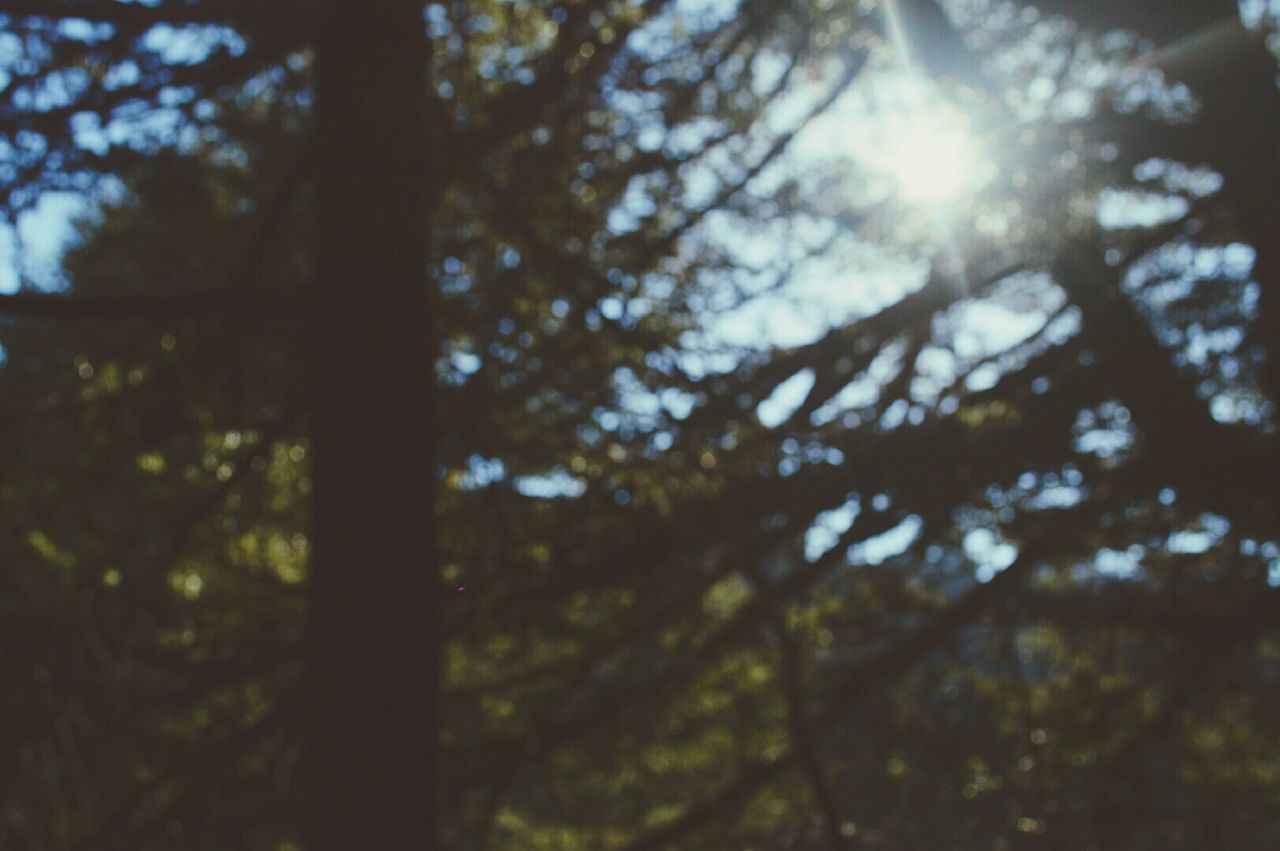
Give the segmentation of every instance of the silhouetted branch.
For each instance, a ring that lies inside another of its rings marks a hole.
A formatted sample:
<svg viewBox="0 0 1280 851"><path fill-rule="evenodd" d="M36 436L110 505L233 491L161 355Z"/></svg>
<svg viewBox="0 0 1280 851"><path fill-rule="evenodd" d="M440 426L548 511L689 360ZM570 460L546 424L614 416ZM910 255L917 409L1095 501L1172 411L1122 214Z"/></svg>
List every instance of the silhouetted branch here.
<svg viewBox="0 0 1280 851"><path fill-rule="evenodd" d="M505 777L552 753L555 749L603 729L627 716L651 706L697 675L707 663L757 634L760 624L781 605L821 581L845 561L845 555L852 545L890 529L901 519L892 514L869 511L860 515L832 549L816 562L769 586L761 586L761 592L739 608L729 619L696 642L689 651L676 654L672 662L639 682L626 684L588 696L581 706L542 725L546 732L532 747L523 737L479 774L497 773ZM582 681L586 682L593 670L593 663L635 642L641 641L657 628L686 613L688 605L698 605L707 586L745 566L746 560L771 548L747 538L741 548L722 560L722 566L708 577L700 578L694 589L686 591L678 601L658 608L626 631L622 640L607 642L584 661ZM794 529L775 536L772 548L795 534ZM560 690L552 706L562 708L566 701L565 689Z"/></svg>
<svg viewBox="0 0 1280 851"><path fill-rule="evenodd" d="M721 188L720 192L707 204L688 212L685 218L660 238L655 244L654 250L660 255L674 250L681 237L693 230L708 214L722 209L784 153L801 131L826 112L848 89L858 77L870 56L864 51L851 56L843 72L821 99L786 131L777 136L766 151L735 181Z"/></svg>
<svg viewBox="0 0 1280 851"><path fill-rule="evenodd" d="M172 1L155 4L109 0L7 0L0 9L0 14L9 19L38 18L49 20L74 19L132 27L165 24L177 25L190 24L231 25L251 17L255 3L241 1L216 3L204 2L198 4ZM305 21L305 15L298 15L299 21Z"/></svg>
<svg viewBox="0 0 1280 851"><path fill-rule="evenodd" d="M1085 242L1069 243L1051 271L1081 311L1085 328L1111 368L1108 377L1144 432L1149 464L1165 462L1171 482L1188 486L1191 491L1208 496L1207 503L1245 511L1231 511L1235 522L1245 524L1262 499L1273 500L1277 497L1277 478L1269 473L1280 467L1276 441L1243 426L1221 423L1212 418L1207 402L1196 394L1194 379L1179 372L1172 359L1172 354L1156 339L1147 321L1120 287L1121 270L1107 266L1098 246ZM1247 493L1239 487L1241 480L1254 479ZM1270 524L1270 514L1262 522Z"/></svg>
<svg viewBox="0 0 1280 851"><path fill-rule="evenodd" d="M778 640L780 649L780 664L787 708L787 720L792 749L797 755L819 809L822 813L832 851L847 848L850 844L841 830L843 820L814 741L813 726L806 710L802 667L803 661L798 641L788 628L783 617L775 613L773 619L773 630Z"/></svg>
<svg viewBox="0 0 1280 851"><path fill-rule="evenodd" d="M1073 521L1055 529L1055 533L1025 545L1015 562L988 582L972 589L954 603L936 614L928 623L881 652L872 655L852 667L832 691L827 705L814 719L816 723L833 723L857 708L891 680L904 675L963 626L975 620L1020 582L1045 555L1060 534L1069 534L1075 526L1095 517L1096 507L1071 509L1061 514ZM800 755L791 750L774 759L757 761L705 802L625 847L622 851L648 851L662 847L705 824L734 810L760 788L798 761Z"/></svg>
<svg viewBox="0 0 1280 851"><path fill-rule="evenodd" d="M1280 590L1253 583L1228 583L1234 587L1218 588L1219 582L1198 582L1182 593L1175 589L1156 591L1116 584L1097 591L1025 591L1010 599L994 613L998 619L1025 623L1042 622L1068 627L1135 629L1182 634L1194 634L1216 638L1237 634L1248 634L1280 627Z"/></svg>
<svg viewBox="0 0 1280 851"><path fill-rule="evenodd" d="M32 317L58 319L108 318L143 319L208 318L226 315L300 319L303 313L295 299L257 296L249 297L220 293L120 296L68 295L40 292L22 291L0 295L0 317Z"/></svg>
<svg viewBox="0 0 1280 851"><path fill-rule="evenodd" d="M104 847L111 837L128 828L133 818L156 794L172 784L178 784L180 789L177 799L159 813L144 821L144 825L161 816L193 793L199 786L212 780L218 771L253 746L281 728L282 724L297 712L295 705L277 707L261 718L205 745L194 758L179 763L138 785L131 794L98 825L70 847L75 851L95 851Z"/></svg>
<svg viewBox="0 0 1280 851"><path fill-rule="evenodd" d="M619 851L653 851L664 847L685 835L737 809L763 786L794 766L797 760L796 754L789 752L770 760L760 760L752 762L731 781L713 796L689 809L682 815L662 825L631 843L622 847Z"/></svg>

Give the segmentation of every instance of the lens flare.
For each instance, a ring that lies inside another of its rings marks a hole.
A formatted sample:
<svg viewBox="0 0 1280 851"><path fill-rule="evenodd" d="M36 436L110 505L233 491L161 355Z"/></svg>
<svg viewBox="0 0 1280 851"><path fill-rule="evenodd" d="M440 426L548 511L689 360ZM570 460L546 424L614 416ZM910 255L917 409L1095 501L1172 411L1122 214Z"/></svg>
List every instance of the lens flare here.
<svg viewBox="0 0 1280 851"><path fill-rule="evenodd" d="M884 148L869 155L871 167L883 172L894 181L900 200L915 203L939 203L959 200L981 187L990 176L991 167L965 117L941 104L936 104L932 108L909 111L890 117L884 136Z"/></svg>

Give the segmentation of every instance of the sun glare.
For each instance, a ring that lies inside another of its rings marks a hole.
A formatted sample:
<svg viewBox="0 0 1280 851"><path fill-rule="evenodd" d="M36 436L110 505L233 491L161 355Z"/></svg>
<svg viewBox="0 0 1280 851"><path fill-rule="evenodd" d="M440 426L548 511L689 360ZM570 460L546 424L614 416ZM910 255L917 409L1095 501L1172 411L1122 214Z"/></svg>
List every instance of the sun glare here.
<svg viewBox="0 0 1280 851"><path fill-rule="evenodd" d="M870 165L883 172L892 179L902 200L917 203L936 203L960 200L980 187L988 178L990 167L965 117L938 103L933 108L894 116L886 130L885 147Z"/></svg>
<svg viewBox="0 0 1280 851"><path fill-rule="evenodd" d="M985 154L967 116L944 99L931 93L919 84L903 81L891 106L877 109L875 143L868 145L859 157L869 169L891 179L896 196L904 202L921 204L940 204L960 201L978 191L990 178L994 168Z"/></svg>
<svg viewBox="0 0 1280 851"><path fill-rule="evenodd" d="M801 155L821 159L832 155L849 158L858 178L867 178L873 195L885 192L900 202L943 213L954 212L989 184L996 173L995 163L981 141L983 135L970 116L928 82L905 69L880 72L866 86L813 125L800 144Z"/></svg>
<svg viewBox="0 0 1280 851"><path fill-rule="evenodd" d="M983 145L980 132L968 115L926 81L922 81L906 70L882 73L869 86L821 123L826 130L814 139L815 145L845 152L854 161L857 171L880 185L898 201L945 212L962 205L990 182L997 169Z"/></svg>

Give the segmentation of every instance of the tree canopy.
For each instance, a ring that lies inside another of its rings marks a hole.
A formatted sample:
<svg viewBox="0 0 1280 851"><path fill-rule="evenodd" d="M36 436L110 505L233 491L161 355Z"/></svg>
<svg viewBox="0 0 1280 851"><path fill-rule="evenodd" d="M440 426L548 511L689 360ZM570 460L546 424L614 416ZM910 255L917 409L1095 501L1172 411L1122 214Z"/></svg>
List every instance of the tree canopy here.
<svg viewBox="0 0 1280 851"><path fill-rule="evenodd" d="M19 289L0 295L0 561L7 775L0 844L17 848L707 848L1273 848L1280 839L1278 462L1280 110L1273 13L1257 4L839 0L484 0L450 3L10 1L0 36L0 178L9 225L28 228L49 193L74 193L83 210L54 282L16 261Z"/></svg>

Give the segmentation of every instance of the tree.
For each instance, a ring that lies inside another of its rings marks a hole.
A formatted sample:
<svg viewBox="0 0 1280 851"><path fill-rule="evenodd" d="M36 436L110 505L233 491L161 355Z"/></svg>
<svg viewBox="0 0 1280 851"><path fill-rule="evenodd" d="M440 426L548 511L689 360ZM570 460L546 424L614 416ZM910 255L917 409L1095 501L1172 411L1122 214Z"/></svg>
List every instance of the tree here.
<svg viewBox="0 0 1280 851"><path fill-rule="evenodd" d="M815 188L848 173L786 160L791 129L752 119L793 97L825 108L861 74L874 74L889 38L879 15L747 5L741 15L687 8L473 4L429 7L433 126L448 128L419 148L455 165L424 193L436 212L425 230L439 355L436 426L444 641L441 843L456 847L933 847L942 844L1203 847L1206 835L1239 848L1274 845L1274 493L1269 478L1241 487L1250 473L1273 462L1258 356L1232 343L1244 338L1251 291L1247 221L1264 222L1220 167L1222 192L1175 141L1240 142L1205 132L1234 85L1194 81L1201 111L1178 88L1113 73L1135 62L1134 41L1074 30L1059 19L907 8L904 37L923 45L927 73L962 84L994 129L1005 164L975 204L960 266L936 250L936 230L912 230L912 210L856 185L857 211ZM348 513L421 534L399 511L412 503L369 495L303 537L301 490L323 423L310 410L289 418L302 343L266 315L276 296L210 297L219 281L205 281L242 229L271 252L244 252L272 293L298 292L316 271L339 281L337 260L312 266L298 246L309 204L283 215L293 194L315 192L320 211L325 170L296 143L311 92L307 53L264 62L273 85L237 90L217 105L206 142L177 158L118 154L106 167L127 178L132 202L115 206L70 259L74 296L20 295L8 309L70 312L139 311L163 328L95 323L91 345L63 325L15 320L5 328L7 396L39 413L23 413L29 444L43 450L5 459L22 495L67 508L7 514L21 534L10 599L23 605L22 627L50 639L22 694L70 707L46 722L31 719L23 773L45 767L10 822L14 842L95 847L233 842L231 825L246 825L242 842L271 848L297 826L295 695L303 555ZM734 354L701 350L696 330L716 304L773 290L805 257L775 257L746 269L726 230L761 235L783 223L827 219L845 239L821 245L820 257L869 240L932 260L928 284L812 343ZM400 687L430 712L426 675L390 683L386 672L413 665L391 647L362 656L352 735L335 744L404 744L403 755L427 763L435 724L389 723L369 694ZM122 690L74 697L75 672L109 671L135 693L155 695L156 710L111 748L75 764L42 756L41 744L82 752L93 731L129 716ZM432 778L410 766L372 773L359 798L397 811L370 829L407 837ZM1177 208L1171 223L1099 228L1092 213L1102 192L1158 189ZM1025 340L1002 352L963 341L976 311L1012 306L1039 318ZM64 5L123 18L108 43L121 57L164 14L237 11L213 4L158 9L117 4ZM328 422L368 413L350 401L412 386L413 358L352 377ZM94 487L66 487L118 474L122 491L174 521L140 523L142 512L95 499ZM108 788L120 765L157 773L74 810L73 784ZM391 334L357 334L334 371L395 346ZM174 312L212 304L253 317L247 324L172 318ZM419 601L371 582L350 592L423 612ZM46 173L60 180L91 157L72 145ZM407 347L417 307L400 307L377 328L401 329ZM373 217L322 232L319 257ZM316 671L376 634L352 638L315 659ZM351 121L354 145L393 141ZM278 186L243 214L247 187ZM152 257L153 233L184 248ZM190 689L173 690L162 671L180 670ZM666 131L660 146L641 144L648 126ZM1257 169L1274 167L1262 147L1248 152ZM821 91L793 84L810 67ZM378 476L395 458L351 470Z"/></svg>
<svg viewBox="0 0 1280 851"><path fill-rule="evenodd" d="M316 273L310 309L312 403L310 409L318 488L313 499L312 628L313 729L311 847L340 849L364 846L429 845L435 842L434 790L438 664L437 583L433 526L433 404L427 287L427 213L436 191L427 168L440 169L453 158L424 144L432 134L426 99L427 43L419 2L394 2L352 12L348 3L332 3L320 10L316 78Z"/></svg>
<svg viewBox="0 0 1280 851"><path fill-rule="evenodd" d="M177 102L180 114L172 117L182 126L182 135L158 140L162 148L168 141L180 150L192 148L191 132L205 125L205 129L194 145L198 157L216 159L224 154L243 158L246 139L234 125L240 120L238 111L220 109L218 97L224 86L248 79L251 91L255 74L261 73L274 83L279 84L282 92L290 90L290 73L308 65L304 56L299 63L292 34L287 38L280 37L289 28L290 17L248 16L243 8L230 4L212 4L194 10L171 4L166 6L135 8L111 4L84 4L68 3L59 8L30 8L17 20L19 27L29 31L38 61L26 73L30 79L23 86L15 87L15 98L8 115L15 125L14 141L19 141L35 134L41 134L41 143L34 148L21 183L13 187L17 193L17 207L32 196L21 194L23 190L33 191L39 187L75 186L77 179L82 182L97 169L129 176L153 172L155 162L166 162L167 157L153 158L134 155L152 152L131 150L158 141L143 138L141 134L127 137L113 151L110 122L115 108L132 104L138 98L154 97L163 114L166 102ZM350 569L355 558L341 542L348 537L361 541L360 559L367 559L376 554L375 544L387 547L386 554L403 563L409 550L406 544L384 539L375 534L371 538L368 530L376 527L389 537L409 535L411 539L423 533L411 517L420 517L418 523L425 523L431 513L423 512L421 483L411 485L413 478L424 476L431 466L423 456L418 463L406 463L406 453L411 446L416 451L422 451L432 443L428 434L423 434L421 417L425 415L421 403L408 402L410 410L419 412L402 420L397 419L395 433L403 435L401 440L387 439L387 423L376 423L375 434L359 435L369 431L370 421L367 410L359 404L360 394L371 393L379 399L388 399L407 392L405 383L416 370L423 368L424 358L410 356L414 350L410 345L425 346L424 337L414 334L420 323L415 323L413 317L416 311L397 302L391 303L382 299L373 299L379 311L389 310L397 323L402 323L408 336L399 341L382 326L390 319L381 313L382 321L370 326L370 330L376 327L375 338L362 341L352 333L351 321L363 310L363 298L357 297L354 290L346 285L353 273L352 256L364 257L368 268L364 271L386 271L382 265L408 251L407 247L392 250L386 241L390 232L398 233L407 240L405 234L424 229L409 227L414 217L386 202L390 196L387 179L396 176L395 188L405 196L405 203L425 203L419 192L430 194L433 190L416 187L412 181L403 181L404 174L396 159L386 162L373 151L342 161L340 169L329 162L339 156L351 158L354 148L343 143L353 139L368 141L386 140L393 137L407 144L428 135L420 119L416 127L419 132L389 134L380 132L368 122L348 123L333 119L326 125L321 112L319 128L321 138L317 152L305 155L310 167L310 178L319 206L321 236L319 240L320 252L314 266L334 275L331 280L335 285L304 318L320 328L312 331L318 367L313 370L312 381L320 381L324 386L316 395L320 407L310 406L308 413L314 435L315 450L323 461L325 453L323 436L336 433L348 446L348 451L330 452L332 468L338 471L320 479L329 481L334 502L327 504L323 496L318 496L316 531L312 537L323 543L326 535L337 536L329 548L336 553L348 552L347 557L339 559ZM343 737L313 733L313 741L329 742L341 749L326 756L324 749L320 751L320 762L312 771L312 776L319 776L316 811L317 837L343 845L351 841L352 819L343 820L343 808L336 805L339 798L350 803L353 796L345 792L341 795L326 791L326 784L338 785L337 769L325 767L341 757L354 759L372 750L386 759L403 759L411 768L403 768L399 778L391 776L397 772L374 771L377 781L358 787L367 789L369 794L362 802L368 806L386 807L388 790L392 789L416 799L424 795L421 785L411 785L407 782L411 769L415 780L429 779L431 774L427 753L434 744L434 725L429 719L423 720L423 715L434 703L430 686L431 633L435 628L428 607L411 596L397 593L398 587L377 592L375 574L363 573L355 586L348 586L338 578L338 571L329 571L333 585L325 585L325 557L318 552L314 569L320 578L315 584L318 652L325 663L312 666L322 680L331 674L334 680L322 682L319 686L324 696L318 703L322 711L321 718L332 717L348 731ZM529 61L524 64L542 72L534 82L531 96L529 88L512 83L490 98L489 114L476 121L460 111L456 117L460 123L475 121L475 126L460 134L461 140L453 139L447 148L470 155L468 163L461 156L450 160L450 165L458 167L464 176L474 178L474 171L487 159L491 161L497 156L508 158L513 154L509 149L513 139L518 140L524 152L517 150L514 155L533 161L538 158L527 150L531 122L541 121L554 114L565 122L557 131L572 137L587 133L590 129L573 113L596 105L592 101L593 76L611 71L608 62L623 46L627 32L643 21L644 10L619 7L614 25L605 27L584 9L579 8L571 15L555 9L540 21L542 33L534 33L534 39L528 47ZM162 295L138 295L121 298L116 294L68 299L27 292L6 299L6 307L10 312L61 315L89 315L106 313L143 314L166 316L202 308L211 308L224 311L257 313L278 309L272 298L260 298L245 282L236 282L237 287L243 286L246 291L230 293L225 285L187 293L166 292ZM262 205L262 221L259 231L254 235L242 275L265 279L263 267L271 261L275 248L272 231L278 228L282 214L300 185L300 178L293 168L288 168L275 194ZM364 186L363 190L377 196L379 207L388 218L379 219L363 211L374 199L362 195L363 203L357 205L349 203L354 196L333 195L334 188L327 197L321 189L326 184L315 175L324 175L337 183L347 181L353 170L365 171L372 162L383 166L382 186ZM197 800L191 788L197 785L191 777L201 764L206 771L212 755L203 755L195 760L179 764L159 782L145 782L137 794L144 797L153 794L160 799L177 793L179 805L186 800ZM572 300L567 308L576 314L571 321L585 320L588 325L600 323L600 316L590 304L606 293L619 288L619 283L589 269L589 277L573 282L576 286L566 293ZM168 31L157 33L155 28L161 25L196 25L195 35L212 40L218 47L205 53L198 69L166 55L165 39L172 41L177 37ZM354 43L363 51L376 51L369 54L371 66L378 64L373 59L382 60L381 39L372 37L361 45L358 39L353 42L345 28L335 36L337 24L322 14L318 32L330 51L355 50ZM401 723L386 723L387 708L370 695L365 686L375 684L380 688L388 689L402 697L392 703L421 726L420 743L427 751L406 747L404 739L407 730L414 729L415 725L406 720ZM543 250L541 275L558 275L566 266L581 274L582 268L575 268L571 258L561 256L558 249L548 250L538 242L540 234L520 235L532 244L532 251ZM255 454L263 449L258 440L250 440L242 458L215 465L216 479L239 484L241 476L235 473L248 460L261 457ZM399 823L381 817L376 820L390 836L399 836L403 842L410 835L408 823L418 823L417 814L407 805L392 807L400 818L408 821ZM725 28L720 34L719 41L736 39L740 45L753 29L760 29L777 11L762 8L747 21L751 29L738 26ZM350 464L349 475L374 475L381 486L376 500L353 480L348 488L341 483L346 480L342 471ZM116 817L106 819L108 828L126 823L132 818L148 828L146 816L128 812L135 809L136 796L116 810ZM330 97L340 102L345 93L366 93L369 87L358 85L361 80L349 81L341 74L335 74L342 80L331 84ZM149 74L136 82L121 83L111 78L120 66L131 66L140 61ZM76 136L77 124L85 124L84 119L96 111L100 125L105 130L88 142ZM159 573L163 576L170 566L167 562L188 546L187 534L185 530L159 559ZM235 413L225 413L215 399L201 406L200 414L237 426ZM65 100L52 109L30 93L50 85L60 88ZM394 375L382 369L358 370L362 358L372 358L382 364L381 357L391 357L390 363L407 371L402 375ZM651 157L647 160L618 170L639 173L673 168L660 157ZM223 497L233 499L241 497L238 492L226 493L226 489L214 486L208 500L200 500L202 507L226 508ZM147 452L139 456L139 465L158 473L169 463L163 453ZM197 571L188 573L183 587L190 597L200 597L204 581ZM395 748L369 748L370 736L383 729L395 737ZM174 161L171 166L178 174L194 180L197 187L203 188L205 178L198 169L194 172L181 161ZM346 215L342 221L365 228L366 240L351 240L350 228L340 227L324 217ZM371 600L381 600L379 613L374 617L349 596L355 591ZM405 474L411 480L401 485L391 485L388 472L397 464L404 464ZM82 25L70 27L70 33L56 23L57 19L82 16L91 22L87 29ZM576 99L569 102L570 113L565 113L562 104L562 87L567 83L579 89ZM565 35L547 45L538 41L549 29L554 32L558 25L565 30ZM404 86L412 76L399 66L388 71ZM588 231L599 227L599 222L580 217L575 229ZM389 453L385 463L370 463L369 452L374 449ZM398 630L411 629L413 640L400 633L394 633L392 641L380 636L383 629ZM377 654L369 655L359 653L358 641L365 641L378 648ZM411 32L414 28L405 26L403 20L398 24L382 21L383 25L403 34ZM225 338L227 330L224 326L221 340L216 338L211 351L226 351L228 344ZM332 387L336 376L346 376L351 383L349 391ZM411 610L393 617L386 605L399 602ZM395 664L391 650L401 647L410 661ZM249 741L255 744L262 724L247 724L245 732L254 734ZM251 360L255 367L262 365L261 352L250 344ZM614 178L620 182L612 191L616 193L626 188L628 177L625 173ZM515 23L528 10L520 9L503 13ZM361 711L374 713L360 723L354 723L350 715ZM198 27L205 25L235 24L235 31L215 27L203 32ZM625 358L642 357L645 352L632 349L619 352ZM162 338L163 347L171 349L176 344L174 335L168 334ZM229 441L222 439L223 448L235 448L241 445L241 436ZM640 243L630 250L654 253L654 245ZM472 58L462 55L460 64L467 73L471 72ZM325 141L325 132L350 134L336 140ZM508 75L517 70L516 78L521 78L530 68L503 69ZM355 686L343 679L352 676L364 677L366 681ZM268 111L275 105L270 102L278 93L272 91L269 98L257 100L256 107L265 99ZM555 203L567 198L563 187L557 187ZM87 841L91 843L106 841L101 834L93 833ZM384 120L400 115L400 109L390 113L376 113ZM393 505L404 513L397 519L386 509ZM668 243L676 239L676 231L670 231L662 236ZM281 371L278 365L270 373L270 379L279 380ZM395 499L402 492L418 494L414 499ZM121 571L111 572L112 583L121 583ZM445 29L455 41L459 33L448 24ZM401 105L412 102L412 96L390 102ZM425 661L428 666L424 673L412 661ZM285 107L293 109L295 122L299 99ZM108 146L105 154L92 149L95 144ZM361 814L367 823L374 821L366 808ZM347 64L336 60L333 67L349 70ZM402 673L413 670L413 675L392 677L390 672ZM681 111L691 110L688 104L672 104ZM268 125L273 131L275 120L288 121L273 115ZM486 191L499 196L503 193L500 186ZM411 260L402 260L409 268L422 265ZM163 168L160 173L164 180L174 175ZM498 324L500 329L512 320L504 316ZM744 108L738 121L743 121L749 114L749 109ZM385 662L388 667L379 672L375 662ZM458 86L470 85L470 79L458 79ZM188 198L191 209L199 209L195 199ZM298 43L304 43L310 33L301 33ZM517 100L526 115L512 108ZM349 784L349 778L343 777L341 781L344 791ZM568 198L572 207L582 202L575 198ZM415 572L422 570L422 564L410 564ZM113 394L119 387L114 384L105 390ZM358 735L349 731L352 726L364 731ZM338 663L343 659L352 660L345 668ZM81 65L94 69L87 74L81 71ZM147 282L142 289L151 291L155 286ZM200 429L208 429L209 422L200 421ZM353 623L344 622L343 617L357 617ZM531 313L528 307L518 305L522 313ZM370 376L382 376L386 381L373 381ZM507 247L503 255L510 256L515 250ZM146 370L143 366L134 369L140 376ZM70 133L60 133L64 121ZM478 199L473 195L463 203L473 203ZM523 341L525 334L520 333L520 346L528 346ZM592 347L588 346L582 355L590 356ZM574 364L560 363L560 371ZM63 53L68 56L73 67L68 67ZM599 191L604 191L604 181L598 181ZM323 96L326 90L321 82L319 94ZM474 19L486 19L484 14L476 14ZM34 100L23 100L23 91ZM265 442L268 449L275 440L269 439ZM576 83L575 78L582 78L586 85ZM739 78L745 80L751 78L749 72ZM581 403L577 400L569 400L574 407ZM337 624L333 628L325 627L326 622ZM354 523L361 516L367 523ZM286 379L290 374L290 369L283 369ZM423 551L423 558L428 560L428 549ZM355 348L347 354L342 354L350 346ZM590 36L587 42L580 41L584 35ZM159 44L150 44L147 39L155 39ZM167 232L167 226L161 225L160 232ZM585 194L575 189L574 195L581 196ZM399 223L396 229L390 227L391 222ZM408 393L407 399L412 400L416 394ZM88 359L80 354L81 361L88 363ZM351 219L352 212L357 212L358 218ZM578 261L577 267L586 267L582 261ZM189 286L185 281L178 285L184 288ZM627 327L635 326L635 322L626 322ZM220 179L216 183L226 186L226 182ZM539 133L533 132L532 137L537 140ZM507 229L514 226L509 223L503 223ZM311 300L303 296L303 305ZM432 572L428 563L426 576ZM339 107L337 113L342 114L346 111ZM159 804L160 813L167 812ZM613 362L619 355L610 355ZM237 741L242 737L236 736L231 741ZM90 388L97 392L103 388ZM240 435L238 431L226 433ZM459 57L449 57L456 62ZM344 251L356 253L349 256ZM388 487L390 492L380 492ZM489 411L496 413L496 406ZM438 17L435 25L441 25ZM355 101L364 102L358 96ZM424 796L431 798L429 791ZM214 386L224 383L220 380Z"/></svg>

